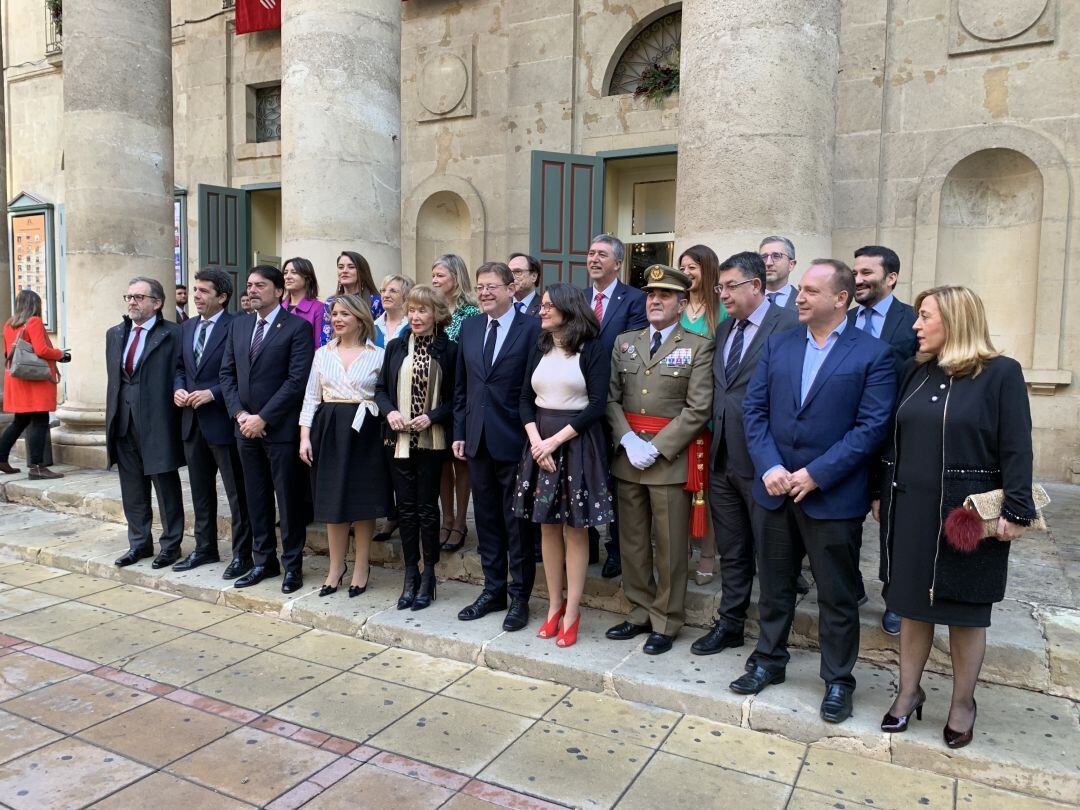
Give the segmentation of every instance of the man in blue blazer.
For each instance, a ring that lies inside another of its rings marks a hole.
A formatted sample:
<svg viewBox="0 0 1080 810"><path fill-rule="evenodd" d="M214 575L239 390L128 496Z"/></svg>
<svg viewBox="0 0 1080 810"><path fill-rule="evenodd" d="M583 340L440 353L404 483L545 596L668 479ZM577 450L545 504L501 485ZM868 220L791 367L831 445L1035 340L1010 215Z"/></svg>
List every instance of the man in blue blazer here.
<svg viewBox="0 0 1080 810"><path fill-rule="evenodd" d="M174 382L174 403L181 408L181 435L187 460L195 521L195 551L173 566L173 570L184 571L219 560L217 541L217 521L218 499L216 481L219 474L228 499L232 528L232 558L223 575L225 579L233 579L246 573L252 566L252 536L240 460L233 428L220 387L220 369L232 315L225 310L234 290L228 273L217 269L205 269L197 272L193 286L193 299L198 316L182 323L182 351Z"/></svg>
<svg viewBox="0 0 1080 810"><path fill-rule="evenodd" d="M841 722L851 715L855 682L852 672L859 650L858 576L853 549L870 505L868 469L886 437L896 393L896 376L889 346L850 326L845 315L856 290L853 272L842 261L830 259L814 261L804 275L796 302L802 327L769 338L743 401L745 434L755 473L753 496L760 509L761 545L759 552L759 637L753 668L730 685L738 694L756 694L770 684L783 682L788 658L787 644L795 607L795 583L804 554L808 555L818 591L821 662L820 673L827 686L820 713L827 722Z"/></svg>
<svg viewBox="0 0 1080 810"><path fill-rule="evenodd" d="M591 284L585 291L591 306L601 324L599 340L605 351L610 353L618 336L623 333L645 329L649 326L645 311L646 293L621 282L618 277L625 261L625 245L617 238L608 234L599 234L592 239L587 258L587 271ZM601 573L604 578L612 578L621 575L621 558L619 549L618 516L616 512L616 519L608 527L609 539L606 544L607 557ZM589 528L590 562L596 555L599 534L595 528ZM609 446L614 449L616 445L605 420L604 428ZM612 476L611 483L614 495L615 480Z"/></svg>
<svg viewBox="0 0 1080 810"><path fill-rule="evenodd" d="M302 587L302 557L306 534L306 507L303 487L309 486L299 472L299 415L314 353L310 323L298 316L288 313L279 305L285 282L280 270L270 265L257 265L248 272L247 292L253 313L236 319L229 330L220 371L220 387L233 423L242 466L253 534L253 567L233 583L237 589L252 586L285 570L281 592L292 593ZM272 491L275 495L281 532L281 567L278 561Z"/></svg>
<svg viewBox="0 0 1080 810"><path fill-rule="evenodd" d="M534 533L512 512L517 471L526 439L519 411L519 398L528 358L539 337L540 321L513 308L514 278L507 264L488 261L476 271L476 292L483 314L466 319L461 326L455 383L453 453L458 460L467 460L472 490L479 551L485 579L484 589L477 599L459 612L458 618L464 621L479 619L494 611L508 610L502 626L507 631L521 630L528 623L528 604L535 578Z"/></svg>

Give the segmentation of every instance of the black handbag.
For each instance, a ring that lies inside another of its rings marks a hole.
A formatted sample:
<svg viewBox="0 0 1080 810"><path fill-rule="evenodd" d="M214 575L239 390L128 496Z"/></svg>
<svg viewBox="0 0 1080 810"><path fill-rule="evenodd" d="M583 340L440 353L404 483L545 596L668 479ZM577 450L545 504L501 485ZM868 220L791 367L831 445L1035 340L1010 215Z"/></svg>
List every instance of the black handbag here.
<svg viewBox="0 0 1080 810"><path fill-rule="evenodd" d="M24 339L25 326L16 338L6 359L6 367L9 373L13 378L31 381L43 381L47 380L55 383L59 382L59 376L53 372L51 365L48 361L38 356L29 342Z"/></svg>

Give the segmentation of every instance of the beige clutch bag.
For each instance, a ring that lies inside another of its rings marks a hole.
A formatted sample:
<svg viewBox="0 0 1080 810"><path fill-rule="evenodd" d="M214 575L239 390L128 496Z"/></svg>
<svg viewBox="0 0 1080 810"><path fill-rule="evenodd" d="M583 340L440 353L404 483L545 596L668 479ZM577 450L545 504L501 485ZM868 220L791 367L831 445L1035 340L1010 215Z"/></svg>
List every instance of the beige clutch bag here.
<svg viewBox="0 0 1080 810"><path fill-rule="evenodd" d="M966 498L963 505L965 509L976 512L983 522L983 538L995 537L997 533L997 524L1001 515L1004 497L1003 489L998 489L991 491L971 495ZM1045 530L1047 526L1042 510L1050 503L1050 499L1044 488L1038 484L1033 484L1032 489L1032 495L1036 511L1036 516L1029 528Z"/></svg>

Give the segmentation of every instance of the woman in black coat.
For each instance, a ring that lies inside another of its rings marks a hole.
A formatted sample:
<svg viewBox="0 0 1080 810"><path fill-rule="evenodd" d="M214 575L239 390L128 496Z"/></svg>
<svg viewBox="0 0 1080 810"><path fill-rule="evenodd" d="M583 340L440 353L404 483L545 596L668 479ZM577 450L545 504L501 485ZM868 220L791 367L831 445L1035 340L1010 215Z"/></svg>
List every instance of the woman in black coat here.
<svg viewBox="0 0 1080 810"><path fill-rule="evenodd" d="M883 458L881 498L873 503L875 515L881 522L881 574L888 609L901 615L899 692L881 724L883 732L903 732L913 711L920 717L925 696L920 684L937 623L949 626L953 679L951 706L942 737L951 749L970 743L976 718L975 687L984 656L992 605L1004 597L1010 544L1036 516L1032 495L1032 454L1030 409L1020 364L997 353L991 343L982 302L973 291L960 286L943 286L923 292L915 302L919 354L906 368L901 384L893 435ZM980 540L972 552L961 550L955 520L946 520L968 495L1004 489L1004 504L995 537Z"/></svg>
<svg viewBox="0 0 1080 810"><path fill-rule="evenodd" d="M444 297L430 285L417 285L409 291L405 308L410 328L387 345L381 374L375 390L376 403L385 421L384 438L397 505L402 546L406 566L404 586L396 608L418 610L428 607L435 598L435 566L439 560L439 536L440 520L438 500L443 464L449 457L457 344L449 340L445 330L451 319ZM424 566L422 576L418 570L422 546Z"/></svg>

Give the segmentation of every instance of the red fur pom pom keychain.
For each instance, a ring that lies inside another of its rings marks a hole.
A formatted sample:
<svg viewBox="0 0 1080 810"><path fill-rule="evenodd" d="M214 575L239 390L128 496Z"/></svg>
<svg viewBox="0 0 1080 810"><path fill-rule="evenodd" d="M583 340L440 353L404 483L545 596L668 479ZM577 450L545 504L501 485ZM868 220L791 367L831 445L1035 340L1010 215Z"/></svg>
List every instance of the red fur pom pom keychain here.
<svg viewBox="0 0 1080 810"><path fill-rule="evenodd" d="M984 525L981 516L974 510L970 510L963 507L957 507L950 512L945 520L944 529L947 542L955 549L963 553L970 553L975 551L983 538Z"/></svg>

